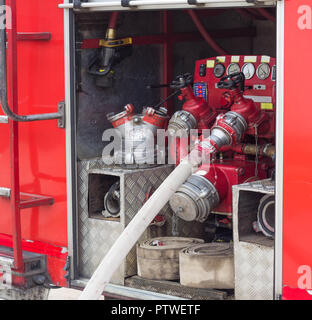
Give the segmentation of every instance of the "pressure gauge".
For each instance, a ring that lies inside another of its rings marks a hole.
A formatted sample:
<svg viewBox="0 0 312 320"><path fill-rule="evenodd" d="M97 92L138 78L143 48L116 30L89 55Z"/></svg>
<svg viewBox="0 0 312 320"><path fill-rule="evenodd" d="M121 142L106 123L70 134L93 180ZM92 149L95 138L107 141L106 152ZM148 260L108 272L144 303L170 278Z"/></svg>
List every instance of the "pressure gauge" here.
<svg viewBox="0 0 312 320"><path fill-rule="evenodd" d="M227 75L232 75L230 74L238 73L240 72L240 68L239 64L235 63L232 63L228 66L227 71Z"/></svg>
<svg viewBox="0 0 312 320"><path fill-rule="evenodd" d="M225 71L225 66L223 64L219 63L217 64L216 64L213 70L213 73L216 78L220 78L224 75Z"/></svg>
<svg viewBox="0 0 312 320"><path fill-rule="evenodd" d="M271 70L269 64L265 63L261 63L258 67L256 72L257 76L260 80L264 80L268 78L270 74Z"/></svg>
<svg viewBox="0 0 312 320"><path fill-rule="evenodd" d="M243 72L245 76L245 79L248 80L252 78L254 76L255 72L255 67L253 63L247 63L243 65L241 72Z"/></svg>

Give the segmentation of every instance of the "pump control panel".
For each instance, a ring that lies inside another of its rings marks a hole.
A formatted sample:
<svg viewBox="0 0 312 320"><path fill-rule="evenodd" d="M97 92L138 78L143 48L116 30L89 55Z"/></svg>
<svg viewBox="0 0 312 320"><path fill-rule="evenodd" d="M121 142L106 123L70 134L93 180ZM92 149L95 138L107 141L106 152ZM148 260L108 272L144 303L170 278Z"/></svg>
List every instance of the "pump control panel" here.
<svg viewBox="0 0 312 320"><path fill-rule="evenodd" d="M276 58L263 55L227 55L221 56L213 57L196 61L194 77L194 92L196 96L203 97L208 103L211 108L215 110L226 110L230 107L227 101L222 95L226 90L217 88L217 85L221 78L227 75L239 72L243 72L245 76L245 86L244 97L253 100L259 109L263 110L269 114L271 129L269 134L265 138L270 138L274 137L275 115L276 73Z"/></svg>
<svg viewBox="0 0 312 320"><path fill-rule="evenodd" d="M195 95L203 97L209 104L213 108L217 109L225 105L226 103L222 97L223 89L217 89L217 84L223 76L239 72L243 72L246 80L245 83L246 87L244 96L253 100L263 110L274 111L275 107L276 71L276 59L268 56L245 56L247 55L238 56L226 55L228 56L214 57L197 61L196 64L194 76L194 89Z"/></svg>

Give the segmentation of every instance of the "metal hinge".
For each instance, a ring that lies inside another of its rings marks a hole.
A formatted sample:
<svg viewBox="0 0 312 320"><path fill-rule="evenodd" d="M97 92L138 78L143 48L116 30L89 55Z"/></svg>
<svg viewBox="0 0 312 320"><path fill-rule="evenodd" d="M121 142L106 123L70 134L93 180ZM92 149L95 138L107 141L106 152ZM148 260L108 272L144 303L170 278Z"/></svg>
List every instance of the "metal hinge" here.
<svg viewBox="0 0 312 320"><path fill-rule="evenodd" d="M4 123L7 124L8 122L8 117L6 116L0 116L0 123Z"/></svg>
<svg viewBox="0 0 312 320"><path fill-rule="evenodd" d="M88 2L88 0L83 0L85 1L81 0L73 0L73 5L74 9L81 9L81 3L84 2Z"/></svg>
<svg viewBox="0 0 312 320"><path fill-rule="evenodd" d="M65 118L65 103L66 102L62 101L58 103L58 112L62 114L62 118L58 119L58 127L61 128L65 128L66 123Z"/></svg>
<svg viewBox="0 0 312 320"><path fill-rule="evenodd" d="M0 197L3 197L10 198L11 194L11 189L3 187L0 187Z"/></svg>

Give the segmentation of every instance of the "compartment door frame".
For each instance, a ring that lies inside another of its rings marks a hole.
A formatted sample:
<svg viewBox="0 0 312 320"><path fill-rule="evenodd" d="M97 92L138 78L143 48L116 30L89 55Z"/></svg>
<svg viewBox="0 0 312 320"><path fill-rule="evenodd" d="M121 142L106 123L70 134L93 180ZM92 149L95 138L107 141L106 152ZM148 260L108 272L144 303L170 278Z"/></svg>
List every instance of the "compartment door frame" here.
<svg viewBox="0 0 312 320"><path fill-rule="evenodd" d="M283 268L282 264L283 260L283 184L283 158L284 152L283 148L284 128L284 0L277 1L276 14L277 14L276 23L276 46L277 76L276 91L277 89L276 98L276 175L275 198L275 237L274 260L274 295L275 299L280 299L282 295L282 282L283 277L282 272Z"/></svg>
<svg viewBox="0 0 312 320"><path fill-rule="evenodd" d="M65 89L66 113L68 121L66 127L67 172L68 215L68 248L71 259L71 280L78 280L78 261L77 256L78 252L77 211L77 171L75 139L76 133L75 95L75 89L74 82L75 78L74 41L74 12L72 8L71 0L64 0L64 4L58 6L64 9L65 43ZM283 192L283 115L284 75L284 0L265 1L261 6L276 6L277 14L277 31L276 35L277 39L277 97L276 120L276 146L277 150L276 163L278 164L276 168L276 223L274 280L274 295L275 299L279 299L282 294L282 244ZM253 3L249 3L245 1L228 0L227 2L221 0L215 7L224 7L226 3L234 3L238 7L258 7ZM108 11L121 10L129 10L132 8L126 8L121 6L100 7L96 10ZM182 5L173 7L176 9L184 9L190 5ZM163 10L167 8L159 7L153 9ZM145 7L139 10L151 9ZM212 6L205 5L207 8ZM216 0L214 4L219 2Z"/></svg>

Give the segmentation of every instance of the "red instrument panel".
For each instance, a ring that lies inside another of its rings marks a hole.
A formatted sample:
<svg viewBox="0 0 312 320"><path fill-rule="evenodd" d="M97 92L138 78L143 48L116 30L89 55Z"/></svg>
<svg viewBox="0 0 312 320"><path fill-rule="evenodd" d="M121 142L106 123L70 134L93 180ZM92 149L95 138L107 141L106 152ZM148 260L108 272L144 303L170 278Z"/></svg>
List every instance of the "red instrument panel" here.
<svg viewBox="0 0 312 320"><path fill-rule="evenodd" d="M276 83L276 59L265 55L229 55L225 56L220 56L199 60L196 63L194 77L194 89L195 95L203 97L209 104L211 108L221 110L226 110L230 107L227 101L223 98L223 94L226 90L217 88L218 83L222 77L238 72L243 72L245 76L245 88L244 97L248 98L253 100L259 109L263 110L269 114L271 126L269 133L263 136L263 138L273 139L275 130L275 105Z"/></svg>
<svg viewBox="0 0 312 320"><path fill-rule="evenodd" d="M252 99L262 110L274 111L275 107L276 71L276 59L268 56L251 56L243 55L239 56L227 55L229 56L215 57L196 61L196 64L194 78L194 86L195 94L203 97L208 101L210 106L217 109L226 105L226 101L222 97L224 90L217 88L217 84L221 78L227 75L238 72L243 72L246 78L245 85L245 97Z"/></svg>

